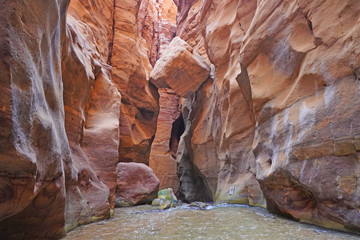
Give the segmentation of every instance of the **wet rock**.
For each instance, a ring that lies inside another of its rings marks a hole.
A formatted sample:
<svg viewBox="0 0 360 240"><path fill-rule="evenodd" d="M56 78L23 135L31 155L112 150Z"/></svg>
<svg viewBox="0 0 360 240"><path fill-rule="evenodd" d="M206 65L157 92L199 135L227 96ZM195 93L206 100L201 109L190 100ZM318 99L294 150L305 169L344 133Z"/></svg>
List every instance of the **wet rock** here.
<svg viewBox="0 0 360 240"><path fill-rule="evenodd" d="M158 198L161 198L169 200L173 203L176 203L178 201L177 198L174 193L172 188L169 188L165 189L161 189L158 193Z"/></svg>
<svg viewBox="0 0 360 240"><path fill-rule="evenodd" d="M193 202L191 203L187 206L194 208L200 209L201 210L205 210L207 206L208 208L209 204L202 202Z"/></svg>
<svg viewBox="0 0 360 240"><path fill-rule="evenodd" d="M125 202L132 206L133 205L143 204L146 203L150 203L157 197L157 193L159 189L159 180L156 176L151 169L144 164L138 163L119 163L117 166L117 177L116 200L116 205L121 206Z"/></svg>
<svg viewBox="0 0 360 240"><path fill-rule="evenodd" d="M119 208L120 207L129 207L131 206L124 198L120 197L116 197L115 202L115 207Z"/></svg>
<svg viewBox="0 0 360 240"><path fill-rule="evenodd" d="M174 205L171 200L169 200L165 199L161 204L160 202L159 210L164 210L168 209L172 207L174 207Z"/></svg>
<svg viewBox="0 0 360 240"><path fill-rule="evenodd" d="M159 206L160 211L161 210L164 210L169 208L171 207L175 207L175 205L177 202L178 201L174 193L172 188L166 188L168 189L163 189L158 192L158 194L157 198L152 201L152 205L155 206Z"/></svg>
<svg viewBox="0 0 360 240"><path fill-rule="evenodd" d="M165 200L161 198L157 198L153 200L151 204L153 205L151 206L160 206L164 201Z"/></svg>

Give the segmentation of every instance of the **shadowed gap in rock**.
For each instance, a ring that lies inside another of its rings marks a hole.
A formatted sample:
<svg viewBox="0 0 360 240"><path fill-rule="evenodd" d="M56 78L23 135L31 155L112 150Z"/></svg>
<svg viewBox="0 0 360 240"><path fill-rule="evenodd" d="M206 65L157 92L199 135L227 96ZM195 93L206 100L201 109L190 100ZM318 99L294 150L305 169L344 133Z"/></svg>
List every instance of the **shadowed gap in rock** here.
<svg viewBox="0 0 360 240"><path fill-rule="evenodd" d="M176 154L181 135L184 133L185 129L184 121L182 115L181 115L173 122L172 126L171 135L169 145L170 152L171 156L175 159L176 158Z"/></svg>

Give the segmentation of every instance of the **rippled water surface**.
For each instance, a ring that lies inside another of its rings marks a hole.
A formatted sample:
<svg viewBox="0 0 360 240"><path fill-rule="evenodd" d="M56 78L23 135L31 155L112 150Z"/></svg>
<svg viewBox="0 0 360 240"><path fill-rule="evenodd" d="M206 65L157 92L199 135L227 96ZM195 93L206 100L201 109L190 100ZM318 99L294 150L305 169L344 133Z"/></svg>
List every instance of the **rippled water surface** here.
<svg viewBox="0 0 360 240"><path fill-rule="evenodd" d="M68 240L95 239L113 240L122 239L126 240L135 239L147 240L154 239L242 239L247 240L270 239L283 240L308 239L315 240L322 239L327 240L344 239L348 240L355 239L360 239L359 236L328 230L309 225L296 222L272 215L263 209L238 205L233 205L223 204L212 207L207 210L198 210L190 208L186 205L179 207L163 211L158 211L151 206L142 206L116 209L114 218L108 220L79 227L69 233L64 239Z"/></svg>

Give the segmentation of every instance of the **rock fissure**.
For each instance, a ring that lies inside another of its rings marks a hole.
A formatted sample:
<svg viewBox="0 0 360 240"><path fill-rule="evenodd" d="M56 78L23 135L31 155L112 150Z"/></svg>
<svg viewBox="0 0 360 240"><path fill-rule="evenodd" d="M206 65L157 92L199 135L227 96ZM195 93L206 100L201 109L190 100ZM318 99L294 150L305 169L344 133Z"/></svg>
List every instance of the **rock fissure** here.
<svg viewBox="0 0 360 240"><path fill-rule="evenodd" d="M116 0L113 0L112 18L112 23L111 36L109 44L109 49L107 63L108 64L111 66L112 65L111 60L113 52L113 48L115 35L115 16L116 4Z"/></svg>

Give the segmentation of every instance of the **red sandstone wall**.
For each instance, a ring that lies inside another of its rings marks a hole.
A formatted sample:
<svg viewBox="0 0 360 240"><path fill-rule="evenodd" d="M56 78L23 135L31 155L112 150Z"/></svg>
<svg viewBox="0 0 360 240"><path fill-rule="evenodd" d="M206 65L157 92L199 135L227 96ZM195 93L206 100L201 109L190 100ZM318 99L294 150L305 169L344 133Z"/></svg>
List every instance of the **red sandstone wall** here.
<svg viewBox="0 0 360 240"><path fill-rule="evenodd" d="M141 37L136 18L141 1L82 1L73 0L68 8L69 1L24 2L16 1L8 2L2 6L0 21L3 35L0 40L1 58L1 74L0 85L2 94L0 111L1 127L1 137L0 162L1 166L0 189L1 194L0 206L0 231L6 239L43 238L54 238L81 224L110 216L114 205L116 182L116 166L119 161L135 161L148 163L151 142L154 137L158 110L158 95L155 88L148 83L147 78L151 68L147 54L147 46Z"/></svg>
<svg viewBox="0 0 360 240"><path fill-rule="evenodd" d="M359 73L360 61L358 48L359 36L359 3L355 1L255 1L250 0L198 1L189 2L179 0L180 9L177 34L191 45L214 66L213 78L205 83L196 93L196 97L183 103L183 112L189 112L190 132L191 139L187 150L195 167L199 168L200 173L210 186L214 199L221 200L244 196L236 201L265 206L265 199L269 209L303 221L340 229L359 231L358 190L359 149L358 138L360 133L359 116ZM229 189L235 185L235 195L229 195ZM217 170L211 171L217 165ZM193 189L183 189L189 192Z"/></svg>

